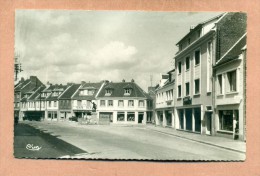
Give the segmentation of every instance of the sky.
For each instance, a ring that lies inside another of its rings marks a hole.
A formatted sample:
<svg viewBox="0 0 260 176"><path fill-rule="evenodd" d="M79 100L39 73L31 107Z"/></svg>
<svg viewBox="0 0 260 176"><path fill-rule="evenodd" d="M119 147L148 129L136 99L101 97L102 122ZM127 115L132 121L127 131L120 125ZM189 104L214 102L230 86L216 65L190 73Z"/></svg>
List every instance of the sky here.
<svg viewBox="0 0 260 176"><path fill-rule="evenodd" d="M79 11L57 10L16 10L15 19L15 53L18 55L24 71L20 73L19 77L29 78L32 75L36 76L45 84L48 82L55 84L66 84L67 82L80 83L81 81L92 82L99 82L103 80L108 80L114 82L121 82L124 78L127 82L133 80L146 91L148 86L154 86L159 82L161 75L166 73L174 68L173 63L173 59L178 49L176 43L189 32L191 26L207 20L222 13L220 12L156 12L134 11Z"/></svg>

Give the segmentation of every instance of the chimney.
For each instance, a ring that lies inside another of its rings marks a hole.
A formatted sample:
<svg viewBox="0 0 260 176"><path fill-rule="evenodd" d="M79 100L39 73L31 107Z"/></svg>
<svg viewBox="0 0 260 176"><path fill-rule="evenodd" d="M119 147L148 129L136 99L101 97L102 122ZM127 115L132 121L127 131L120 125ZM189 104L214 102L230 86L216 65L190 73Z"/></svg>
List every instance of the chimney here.
<svg viewBox="0 0 260 176"><path fill-rule="evenodd" d="M81 81L81 85L83 85L87 83L85 81Z"/></svg>
<svg viewBox="0 0 260 176"><path fill-rule="evenodd" d="M134 80L134 79L132 79L131 81L133 84Z"/></svg>
<svg viewBox="0 0 260 176"><path fill-rule="evenodd" d="M21 77L21 83L25 82L24 81L24 77Z"/></svg>
<svg viewBox="0 0 260 176"><path fill-rule="evenodd" d="M123 79L122 82L125 82L125 79Z"/></svg>

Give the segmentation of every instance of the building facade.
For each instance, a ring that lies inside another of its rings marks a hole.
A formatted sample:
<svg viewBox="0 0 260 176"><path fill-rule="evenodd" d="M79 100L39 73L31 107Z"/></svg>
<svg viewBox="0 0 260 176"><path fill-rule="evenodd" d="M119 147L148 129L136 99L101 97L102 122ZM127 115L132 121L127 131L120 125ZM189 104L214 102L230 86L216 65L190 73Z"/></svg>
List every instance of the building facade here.
<svg viewBox="0 0 260 176"><path fill-rule="evenodd" d="M216 105L221 100L216 100L214 74L213 67L217 65L220 61L232 48L236 43L246 32L246 15L243 13L226 13L199 24L196 26L191 28L189 33L182 38L177 44L179 49L175 56L176 80L176 92L175 105L176 129L198 133L202 134L213 135L219 134L221 130L219 130L218 116L215 114L222 113L231 113L224 111L224 112L216 110ZM234 69L238 66L234 63ZM234 110L232 114L236 113Z"/></svg>
<svg viewBox="0 0 260 176"><path fill-rule="evenodd" d="M122 82L112 83L114 82L107 82L102 88L100 92L97 96L97 107L98 105L97 113L99 121L99 124L111 124L109 123L116 124L146 124L148 118L152 118L152 98L137 85L133 79L131 82L127 82L126 83L124 79Z"/></svg>
<svg viewBox="0 0 260 176"><path fill-rule="evenodd" d="M174 75L175 70L171 70L167 75L162 75L162 78L158 87L156 90L156 94L155 111L155 117L156 125L160 126L169 127L175 127L174 108L174 100L175 86L175 82L174 77L175 79L175 73Z"/></svg>
<svg viewBox="0 0 260 176"><path fill-rule="evenodd" d="M245 91L245 82L246 74L245 76L246 60L246 33L232 46L230 50L222 56L214 66L215 99L215 127L216 135L224 136L236 139L242 140L246 140L245 129L245 98L246 100Z"/></svg>

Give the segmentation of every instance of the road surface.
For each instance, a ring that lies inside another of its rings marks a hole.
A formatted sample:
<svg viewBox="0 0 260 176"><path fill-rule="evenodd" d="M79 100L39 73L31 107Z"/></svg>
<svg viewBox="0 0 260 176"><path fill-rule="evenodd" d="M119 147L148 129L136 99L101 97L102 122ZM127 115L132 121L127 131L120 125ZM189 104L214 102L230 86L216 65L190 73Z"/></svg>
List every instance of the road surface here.
<svg viewBox="0 0 260 176"><path fill-rule="evenodd" d="M130 159L139 160L137 159L162 160L245 160L245 154L192 141L164 134L148 129L143 126L133 126L95 125L79 125L74 123L54 122L25 122L37 129L45 133L54 135L57 140L65 141L65 143L55 147L55 141L50 145L54 145L55 149L62 149L60 153L54 152L53 156L49 152L46 156L66 158L70 157L75 158L102 159ZM41 141L34 144L41 146L45 150L45 141L41 145ZM70 147L74 147L77 149L72 153ZM73 146L66 147L69 143ZM34 143L34 139L29 142ZM20 148L15 148L15 150L20 150ZM28 152L23 154L27 156ZM65 148L69 151L66 153ZM49 139L45 137L47 141Z"/></svg>

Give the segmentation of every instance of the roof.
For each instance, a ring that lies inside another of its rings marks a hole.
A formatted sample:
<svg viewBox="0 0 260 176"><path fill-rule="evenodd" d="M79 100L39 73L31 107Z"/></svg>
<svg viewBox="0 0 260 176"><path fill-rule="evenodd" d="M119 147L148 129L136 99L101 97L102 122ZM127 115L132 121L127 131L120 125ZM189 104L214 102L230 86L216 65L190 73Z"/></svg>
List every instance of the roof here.
<svg viewBox="0 0 260 176"><path fill-rule="evenodd" d="M216 64L217 66L223 64L227 62L238 58L238 57L242 52L242 51L246 44L246 34L244 35L230 48Z"/></svg>
<svg viewBox="0 0 260 176"><path fill-rule="evenodd" d="M97 93L103 83L86 83L82 85L72 98L72 99L79 100L91 100L95 99ZM79 90L82 89L89 89L93 90L94 88L94 94L92 95L80 95L80 91Z"/></svg>
<svg viewBox="0 0 260 176"><path fill-rule="evenodd" d="M73 95L78 89L81 85L82 84L74 84L70 86L59 98L60 99L70 99Z"/></svg>
<svg viewBox="0 0 260 176"><path fill-rule="evenodd" d="M39 94L40 96L41 90L42 92L45 88L45 86L42 86L36 90L28 99L29 100L35 100L38 96Z"/></svg>
<svg viewBox="0 0 260 176"><path fill-rule="evenodd" d="M151 97L134 82L121 82L115 83L109 82L111 83L107 83L101 90L98 96L99 97L129 97L144 98L151 99ZM110 96L106 96L105 93L106 93L105 89L108 87L112 87L113 89L112 94ZM132 89L131 94L129 95L124 95L125 92L124 89L129 88L131 87Z"/></svg>
<svg viewBox="0 0 260 176"><path fill-rule="evenodd" d="M201 28L203 25L211 21L219 18L225 14L221 14L217 16L202 22L198 24L192 29L191 28L190 32L187 33L183 38L178 41L176 45L178 45L180 43L192 33L195 31L197 31L197 29Z"/></svg>
<svg viewBox="0 0 260 176"><path fill-rule="evenodd" d="M58 100L59 95L57 96L52 96L55 91L57 91L61 92L65 91L68 86L69 85L61 85L63 84L57 85L58 84L52 86L52 91L51 89L52 93L45 99L48 100Z"/></svg>

